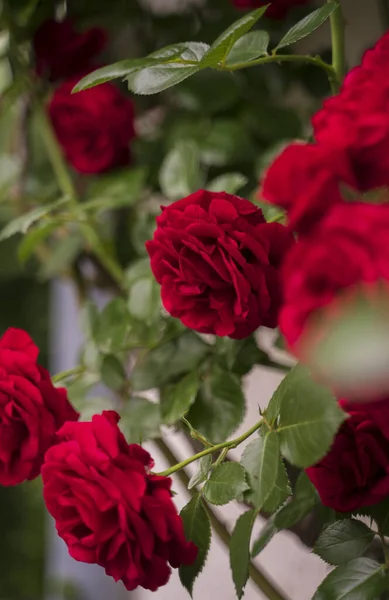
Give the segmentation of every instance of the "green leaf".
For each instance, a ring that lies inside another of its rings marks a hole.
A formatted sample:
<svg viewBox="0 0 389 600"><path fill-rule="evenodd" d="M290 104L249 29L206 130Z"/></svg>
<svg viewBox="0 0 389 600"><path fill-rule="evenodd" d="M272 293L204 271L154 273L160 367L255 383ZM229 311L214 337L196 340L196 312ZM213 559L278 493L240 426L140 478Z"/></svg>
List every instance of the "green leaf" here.
<svg viewBox="0 0 389 600"><path fill-rule="evenodd" d="M188 485L188 490L192 489L206 480L212 464L212 459L211 455L206 455L200 459L199 464L199 469L191 478Z"/></svg>
<svg viewBox="0 0 389 600"><path fill-rule="evenodd" d="M245 471L242 466L237 463L231 462L226 462L216 467L212 472L203 489L203 493L207 501L216 505L224 505L237 498L248 488L245 476Z"/></svg>
<svg viewBox="0 0 389 600"><path fill-rule="evenodd" d="M20 244L18 248L18 258L22 263L26 261L40 244L48 237L57 229L59 225L59 221L48 221L50 222L43 223L39 226L27 232L27 233L22 239Z"/></svg>
<svg viewBox="0 0 389 600"><path fill-rule="evenodd" d="M193 128L194 139L198 139L197 136L201 135L201 128L204 126L205 120L201 119L201 124L199 129L199 124L198 115L205 116L210 116L230 109L239 103L241 98L241 87L237 78L231 77L230 73L226 72L204 69L196 74L196 76L186 79L176 90L180 107L197 113L195 119L188 122L188 115L183 116L183 121L176 121L176 127L180 127L180 123L189 130Z"/></svg>
<svg viewBox="0 0 389 600"><path fill-rule="evenodd" d="M21 233L25 234L32 225L39 220L54 211L68 202L69 202L69 198L61 198L61 199L49 204L35 208L10 222L0 231L0 241L4 240L17 233Z"/></svg>
<svg viewBox="0 0 389 600"><path fill-rule="evenodd" d="M172 379L181 375L197 370L200 363L207 355L210 351L210 347L206 344L195 334L190 331L186 331L185 333L170 341L159 346L144 354L138 361L132 373L131 383L134 390L139 391L162 387Z"/></svg>
<svg viewBox="0 0 389 600"><path fill-rule="evenodd" d="M183 508L180 514L183 522L186 539L193 542L198 549L196 561L191 566L180 566L179 570L179 574L182 585L186 588L192 597L194 581L203 569L209 551L211 540L211 526L208 515L204 507L201 496L196 496Z"/></svg>
<svg viewBox="0 0 389 600"><path fill-rule="evenodd" d="M319 587L312 600L377 600L387 587L387 579L386 566L367 558L357 558L333 570L325 579Z"/></svg>
<svg viewBox="0 0 389 600"><path fill-rule="evenodd" d="M125 344L126 339L130 326L131 322L125 300L121 298L116 298L105 306L99 317L98 321L94 328L94 340L101 351L108 354L117 352L122 349Z"/></svg>
<svg viewBox="0 0 389 600"><path fill-rule="evenodd" d="M200 380L197 371L193 371L178 381L178 382L162 388L160 401L161 403L161 410L164 423L168 425L171 425L177 422L189 409L195 400L200 384Z"/></svg>
<svg viewBox="0 0 389 600"><path fill-rule="evenodd" d="M261 430L260 435L255 439L249 443L242 454L241 463L247 472L248 476L248 482L251 489L245 496L246 500L258 509L262 508L265 502L272 492L276 482L279 464L279 442L277 434L274 432Z"/></svg>
<svg viewBox="0 0 389 600"><path fill-rule="evenodd" d="M224 441L239 425L244 417L245 409L245 401L240 380L234 375L215 366L210 374L205 378L195 402L190 409L187 417L192 426L207 438L215 442Z"/></svg>
<svg viewBox="0 0 389 600"><path fill-rule="evenodd" d="M93 71L80 80L73 89L71 93L76 93L93 87L115 79L122 79L127 76L135 70L161 64L164 62L168 63L170 61L179 56L179 52L177 51L170 56L166 56L165 60L158 58L148 57L142 58L128 59L108 65Z"/></svg>
<svg viewBox="0 0 389 600"><path fill-rule="evenodd" d="M309 14L290 29L281 40L277 46L273 51L293 44L307 36L321 26L338 7L338 2L330 2Z"/></svg>
<svg viewBox="0 0 389 600"><path fill-rule="evenodd" d="M274 519L275 526L279 529L286 529L291 527L302 520L306 515L310 513L318 501L318 495L313 485L304 471L299 476L297 480L296 485L292 499L275 514Z"/></svg>
<svg viewBox="0 0 389 600"><path fill-rule="evenodd" d="M44 279L49 279L54 277L59 274L63 273L73 262L78 256L84 245L84 240L77 230L58 242L51 253L47 261L43 263L39 272L39 276Z"/></svg>
<svg viewBox="0 0 389 600"><path fill-rule="evenodd" d="M251 30L255 24L265 12L269 5L251 12L247 14L237 21L235 22L219 36L206 53L200 63L200 67L214 67L224 63L227 56L238 39Z"/></svg>
<svg viewBox="0 0 389 600"><path fill-rule="evenodd" d="M156 438L160 436L160 431L161 417L159 405L141 397L133 397L128 400L120 411L121 418L120 427L129 443L143 443L143 441Z"/></svg>
<svg viewBox="0 0 389 600"><path fill-rule="evenodd" d="M254 150L252 141L249 133L240 123L233 119L221 118L212 122L209 127L207 132L203 137L199 144L201 161L208 166L213 166L222 167L237 161L241 162L249 158Z"/></svg>
<svg viewBox="0 0 389 600"><path fill-rule="evenodd" d="M200 61L209 48L209 45L199 42L188 42L181 44L177 44L168 49L170 51L177 50L178 56L174 59L169 59L169 61L160 60L160 64L151 65L135 70L126 77L128 84L129 90L136 94L145 95L149 95L161 92L183 81L197 72L202 68ZM162 49L151 56L164 58L165 50L167 49Z"/></svg>
<svg viewBox="0 0 389 600"><path fill-rule="evenodd" d="M142 191L145 183L146 173L145 168L137 167L99 176L89 187L88 192L88 200L79 206L80 210L84 212L88 211L98 214L105 211L133 205L140 200Z"/></svg>
<svg viewBox="0 0 389 600"><path fill-rule="evenodd" d="M261 56L267 55L267 50L270 39L269 35L266 31L256 30L257 31L252 31L246 34L236 41L231 50L228 54L226 60L226 66L232 66L241 63L247 63Z"/></svg>
<svg viewBox="0 0 389 600"><path fill-rule="evenodd" d="M130 288L128 302L128 309L130 314L137 319L151 324L160 314L161 309L160 294L160 287L150 273L148 277L136 281Z"/></svg>
<svg viewBox="0 0 389 600"><path fill-rule="evenodd" d="M109 388L113 390L118 390L123 387L126 380L126 375L122 364L119 360L115 355L106 355L103 359L101 367L101 378L103 383Z"/></svg>
<svg viewBox="0 0 389 600"><path fill-rule="evenodd" d="M177 143L165 158L161 167L159 178L161 189L164 195L170 200L174 201L187 196L202 187L202 175L200 167L200 156L199 149L196 143L191 141L182 141Z"/></svg>
<svg viewBox="0 0 389 600"><path fill-rule="evenodd" d="M226 361L227 369L240 376L243 376L250 372L255 365L261 364L267 360L267 355L263 350L259 349L253 336L251 336L242 340L234 340L227 338L217 338L217 347L218 357Z"/></svg>
<svg viewBox="0 0 389 600"><path fill-rule="evenodd" d="M251 552L251 557L254 558L264 549L278 531L278 529L275 525L273 519L268 519L268 520L262 529L259 536L253 544Z"/></svg>
<svg viewBox="0 0 389 600"><path fill-rule="evenodd" d="M276 481L273 489L269 496L266 500L263 505L263 511L266 513L271 513L275 511L279 506L285 502L287 498L291 495L291 489L286 469L283 461L280 456L279 462Z"/></svg>
<svg viewBox="0 0 389 600"><path fill-rule="evenodd" d="M314 381L307 368L297 365L288 373L274 394L280 396L280 413L278 430L281 444L281 453L290 463L304 468L316 463L327 453L340 426L346 418L346 414L341 410L332 394L328 389Z"/></svg>
<svg viewBox="0 0 389 600"><path fill-rule="evenodd" d="M236 192L246 185L248 181L247 177L239 173L227 173L216 178L207 184L207 189L214 192L225 192L231 194L236 194Z"/></svg>
<svg viewBox="0 0 389 600"><path fill-rule="evenodd" d="M250 553L250 542L252 531L257 512L253 509L240 516L231 535L230 546L230 565L237 595L239 599L242 597L249 575Z"/></svg>
<svg viewBox="0 0 389 600"><path fill-rule="evenodd" d="M319 537L314 547L314 552L327 562L333 565L339 565L361 556L366 550L373 540L375 535L373 531L362 522L355 519L343 519L332 524L323 531Z"/></svg>

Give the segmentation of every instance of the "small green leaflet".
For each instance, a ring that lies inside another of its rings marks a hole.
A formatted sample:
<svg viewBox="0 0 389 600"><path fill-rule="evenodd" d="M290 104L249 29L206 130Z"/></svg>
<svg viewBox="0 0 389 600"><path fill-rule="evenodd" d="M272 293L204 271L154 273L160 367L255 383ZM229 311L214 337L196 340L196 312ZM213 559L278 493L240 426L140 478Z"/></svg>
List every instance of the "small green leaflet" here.
<svg viewBox="0 0 389 600"><path fill-rule="evenodd" d="M270 38L268 33L265 31L258 30L254 31L251 31L238 39L229 52L226 59L226 65L227 67L251 61L261 56L267 55L267 50Z"/></svg>
<svg viewBox="0 0 389 600"><path fill-rule="evenodd" d="M69 198L65 197L52 203L32 209L31 211L20 216L14 219L3 228L0 233L0 242L18 233L22 233L25 234L34 223L57 209L70 201Z"/></svg>
<svg viewBox="0 0 389 600"><path fill-rule="evenodd" d="M126 402L120 413L121 416L120 427L129 443L141 443L145 440L152 439L160 437L160 427L161 421L160 408L159 404L152 402L145 398L139 397L130 397Z"/></svg>
<svg viewBox="0 0 389 600"><path fill-rule="evenodd" d="M314 507L318 501L318 495L313 485L304 471L302 471L298 477L292 499L280 508L274 516L274 523L278 529L285 529L293 526L304 518Z"/></svg>
<svg viewBox="0 0 389 600"><path fill-rule="evenodd" d="M175 383L163 388L162 387L160 401L163 420L166 425L171 425L177 422L189 409L195 400L200 384L200 380L197 371L193 371Z"/></svg>
<svg viewBox="0 0 389 600"><path fill-rule="evenodd" d="M266 11L269 5L268 5L249 13L234 23L218 37L204 56L200 63L200 67L215 67L224 62L230 51L238 39L251 30L254 25Z"/></svg>
<svg viewBox="0 0 389 600"><path fill-rule="evenodd" d="M159 175L159 180L162 192L169 200L174 201L191 194L194 190L202 187L203 179L200 164L200 151L198 146L195 142L188 140L183 140L178 142L172 150L166 156L162 164Z"/></svg>
<svg viewBox="0 0 389 600"><path fill-rule="evenodd" d="M199 469L191 478L188 485L188 490L192 489L198 485L199 485L205 481L207 477L212 464L212 459L211 455L206 455L200 459L199 464Z"/></svg>
<svg viewBox="0 0 389 600"><path fill-rule="evenodd" d="M272 491L266 500L263 505L263 511L266 513L272 513L277 510L279 506L285 502L287 498L291 495L291 489L286 469L283 461L280 456L277 472L277 477Z"/></svg>
<svg viewBox="0 0 389 600"><path fill-rule="evenodd" d="M224 505L241 496L244 491L248 489L245 476L245 471L242 466L237 463L231 462L226 462L216 467L212 472L203 489L204 496L209 503L217 505Z"/></svg>
<svg viewBox="0 0 389 600"><path fill-rule="evenodd" d="M333 570L325 579L319 587L312 600L377 600L387 587L387 575L386 566L367 558L357 558Z"/></svg>
<svg viewBox="0 0 389 600"><path fill-rule="evenodd" d="M241 188L245 186L248 181L247 177L239 173L226 173L228 174L221 175L216 178L207 184L207 189L216 192L226 192L232 194L236 194Z"/></svg>
<svg viewBox="0 0 389 600"><path fill-rule="evenodd" d="M253 509L241 515L236 523L235 527L231 536L230 545L230 565L233 579L237 595L239 600L243 595L246 584L249 576L250 554L250 542L253 526L257 515L257 511Z"/></svg>
<svg viewBox="0 0 389 600"><path fill-rule="evenodd" d="M110 354L104 356L101 367L101 374L102 382L109 388L113 390L118 390L123 387L126 380L126 375L122 364L116 355Z"/></svg>
<svg viewBox="0 0 389 600"><path fill-rule="evenodd" d="M211 527L208 515L204 507L201 496L196 496L183 508L180 514L183 521L186 539L194 543L198 549L198 553L195 563L189 566L181 566L179 569L179 574L182 585L186 588L192 597L194 581L203 569L209 551L211 540Z"/></svg>
<svg viewBox="0 0 389 600"><path fill-rule="evenodd" d="M339 565L353 559L360 557L365 551L374 539L375 534L369 527L362 522L355 519L345 519L333 523L322 532L315 545L314 552L327 562L333 565Z"/></svg>
<svg viewBox="0 0 389 600"><path fill-rule="evenodd" d="M276 482L279 464L279 442L277 434L274 432L261 430L260 435L248 444L242 455L241 462L248 474L248 482L251 489L245 496L247 501L258 509L262 508L265 502L272 492Z"/></svg>
<svg viewBox="0 0 389 600"><path fill-rule="evenodd" d="M279 49L293 44L307 36L321 26L338 7L338 2L329 2L329 3L314 11L308 15L291 28L285 35L274 50L275 51Z"/></svg>

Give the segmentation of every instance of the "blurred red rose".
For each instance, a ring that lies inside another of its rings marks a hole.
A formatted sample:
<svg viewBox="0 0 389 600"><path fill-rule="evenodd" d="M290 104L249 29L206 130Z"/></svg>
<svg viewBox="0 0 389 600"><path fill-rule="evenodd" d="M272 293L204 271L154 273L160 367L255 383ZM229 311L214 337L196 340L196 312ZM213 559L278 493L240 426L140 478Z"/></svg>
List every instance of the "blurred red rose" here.
<svg viewBox="0 0 389 600"><path fill-rule="evenodd" d="M171 572L168 562L174 569L183 564L192 564L196 558L197 548L185 539L182 521L172 501L171 479L149 473L154 464L151 457L143 448L136 444L128 445L118 427L119 416L111 411L93 417L91 422L66 423L59 433L60 443L47 452L42 470L45 504L55 520L58 533L68 546L70 555L76 560L88 563L96 563L105 568L106 573L124 584L128 591L140 586L153 591L167 583Z"/></svg>
<svg viewBox="0 0 389 600"><path fill-rule="evenodd" d="M163 209L162 215L157 218L157 227L152 241L147 242L146 246L151 259L151 268L158 282L162 286L161 293L164 306L171 315L180 319L187 327L202 333L208 333L240 339L248 336L261 325L275 328L281 301L279 278L279 268L284 255L294 242L292 234L283 226L277 223L266 223L260 209L247 200L223 192L217 193L201 190Z"/></svg>
<svg viewBox="0 0 389 600"><path fill-rule="evenodd" d="M294 7L308 4L310 0L273 0L270 6L266 12L266 16L275 19L280 19L284 18L288 11ZM238 8L243 9L249 9L254 10L255 8L259 8L270 3L266 0L233 0L233 4Z"/></svg>
<svg viewBox="0 0 389 600"><path fill-rule="evenodd" d="M389 282L389 208L384 205L373 205L355 202L336 205L312 235L301 239L288 254L282 268L282 277L284 301L279 320L281 330L289 345L295 350L303 333L307 334L311 320L318 316L320 309L329 309L338 295L348 290L362 286L367 290L375 290L377 282Z"/></svg>
<svg viewBox="0 0 389 600"><path fill-rule="evenodd" d="M350 512L361 508L379 503L389 495L389 439L384 436L380 427L371 417L370 411L356 410L350 412L350 416L342 426L336 437L330 452L316 465L307 469L308 476L317 489L323 504L339 512ZM383 408L381 412L381 420L385 420L389 425L389 408Z"/></svg>
<svg viewBox="0 0 389 600"><path fill-rule="evenodd" d="M67 421L74 421L78 419L78 414L69 403L65 389L56 388L52 385L49 373L42 367L36 363L39 351L30 337L25 331L18 329L8 329L0 339L0 485L6 486L15 485L33 479L39 475L45 452L55 441L55 433Z"/></svg>
<svg viewBox="0 0 389 600"><path fill-rule="evenodd" d="M64 82L55 90L49 105L49 114L54 128L67 160L77 171L87 174L100 173L110 169L128 164L130 157L130 142L135 137L134 122L134 107L132 101L121 93L119 89L110 82L75 94L70 93L80 78L74 78Z"/></svg>
<svg viewBox="0 0 389 600"><path fill-rule="evenodd" d="M261 191L261 195L266 201L279 206L287 211L288 219L288 224L292 230L301 233L310 232L320 221L332 205L343 201L341 185L345 184L352 188L356 188L356 182L346 153L334 150L331 146L314 144L294 143L287 147L275 160L266 173Z"/></svg>
<svg viewBox="0 0 389 600"><path fill-rule="evenodd" d="M340 93L325 102L322 109L314 116L313 123L315 138L320 144L327 144L334 148L338 148L346 152L356 178L358 189L363 192L377 188L389 186L389 118L387 109L389 98L389 85L387 75L387 66L389 58L389 34L387 33L374 47L365 54L361 65L350 72L346 78Z"/></svg>
<svg viewBox="0 0 389 600"><path fill-rule="evenodd" d="M73 21L69 19L59 22L51 19L42 23L36 32L33 41L36 63L36 71L39 76L46 77L52 81L68 78L92 68L92 61L104 48L106 41L106 35L103 29L95 27L81 33L75 29Z"/></svg>

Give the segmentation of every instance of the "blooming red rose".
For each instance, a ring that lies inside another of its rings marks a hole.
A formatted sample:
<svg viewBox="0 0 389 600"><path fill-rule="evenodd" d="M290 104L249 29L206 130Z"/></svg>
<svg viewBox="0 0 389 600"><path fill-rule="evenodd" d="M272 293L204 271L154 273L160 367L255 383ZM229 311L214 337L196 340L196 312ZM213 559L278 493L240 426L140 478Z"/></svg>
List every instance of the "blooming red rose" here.
<svg viewBox="0 0 389 600"><path fill-rule="evenodd" d="M170 574L168 563L175 568L182 564L192 564L196 558L197 548L185 539L182 521L172 501L170 478L150 474L153 463L151 456L137 444L128 445L118 427L119 416L111 410L93 417L92 422L66 423L59 433L60 443L47 452L42 470L45 504L55 520L58 533L65 541L73 558L86 563L96 563L105 568L106 573L117 581L121 580L129 591L141 586L154 591L168 581Z"/></svg>
<svg viewBox="0 0 389 600"><path fill-rule="evenodd" d="M266 16L275 19L280 19L284 18L288 11L294 7L308 4L310 0L273 0L270 6L266 12ZM233 4L238 8L243 9L253 9L262 7L270 3L266 0L233 0Z"/></svg>
<svg viewBox="0 0 389 600"><path fill-rule="evenodd" d="M313 467L307 469L308 476L317 489L323 504L339 512L348 512L378 503L389 496L389 440L384 436L380 427L371 417L371 413L361 410L350 411L350 416L342 426L328 455ZM385 420L389 425L389 411L387 407L381 411L381 420Z"/></svg>
<svg viewBox="0 0 389 600"><path fill-rule="evenodd" d="M249 201L223 192L217 193L201 190L163 209L162 215L157 218L157 227L152 241L147 242L146 246L151 259L151 268L158 282L162 286L161 293L164 306L171 315L180 319L188 327L202 333L208 333L240 339L248 336L261 325L275 328L281 300L278 272L283 256L293 243L293 235L278 223L266 223L261 211Z"/></svg>
<svg viewBox="0 0 389 600"><path fill-rule="evenodd" d="M317 141L343 150L347 154L353 170L359 190L366 191L376 188L389 186L389 118L387 108L389 97L389 85L387 77L387 65L389 57L389 34L386 34L373 49L368 51L363 58L362 65L354 69L346 78L340 94L327 100L322 108L313 118L314 135Z"/></svg>
<svg viewBox="0 0 389 600"><path fill-rule="evenodd" d="M320 221L330 207L343 201L342 194L342 185L346 184L352 188L356 188L356 182L346 153L326 145L295 143L287 147L276 159L267 171L261 192L264 199L283 208L287 211L289 227L299 233L310 232Z"/></svg>
<svg viewBox="0 0 389 600"><path fill-rule="evenodd" d="M80 33L74 27L74 22L70 18L60 22L51 19L42 23L36 32L33 40L36 62L36 71L40 76L44 76L53 81L70 77L92 68L92 61L101 51L104 47L106 42L105 32L100 28L95 27Z"/></svg>
<svg viewBox="0 0 389 600"><path fill-rule="evenodd" d="M66 421L77 420L78 414L68 402L66 391L52 385L48 372L36 363L39 351L30 337L25 331L17 329L8 329L0 339L0 485L7 486L19 484L27 479L31 480L39 475L45 452L55 442L55 433Z"/></svg>
<svg viewBox="0 0 389 600"><path fill-rule="evenodd" d="M80 78L74 78L63 83L56 89L49 105L49 113L53 126L66 157L69 162L77 171L87 174L100 173L115 167L126 165L130 159L130 141L135 137L134 124L134 109L132 101L121 93L119 89L110 82L75 94L70 93Z"/></svg>
<svg viewBox="0 0 389 600"><path fill-rule="evenodd" d="M347 290L363 286L367 289L376 287L377 282L389 282L389 208L384 205L374 205L359 203L346 203L335 206L312 235L301 239L289 253L283 265L282 274L284 301L279 320L280 327L289 345L294 349L303 333L309 331L309 324L318 314L319 310L332 305L337 296Z"/></svg>

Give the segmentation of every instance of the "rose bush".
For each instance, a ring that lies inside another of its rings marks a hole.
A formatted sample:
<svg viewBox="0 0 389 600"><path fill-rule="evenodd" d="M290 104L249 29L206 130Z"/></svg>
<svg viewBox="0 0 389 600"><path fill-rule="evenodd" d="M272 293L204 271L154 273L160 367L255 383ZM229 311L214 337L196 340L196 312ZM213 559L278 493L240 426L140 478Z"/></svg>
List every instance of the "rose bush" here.
<svg viewBox="0 0 389 600"><path fill-rule="evenodd" d="M151 474L150 470L154 464L149 454L139 445L127 444L118 427L119 414L105 411L102 415L95 415L91 422L77 423L66 423L58 433L60 443L53 447L47 452L42 470L45 504L55 520L58 533L65 541L73 558L88 563L96 563L105 568L107 574L123 582L128 591L140 586L153 591L166 584L170 575L170 565L175 568L182 564L190 565L196 560L197 548L185 540L182 522L172 501L171 479Z"/></svg>
<svg viewBox="0 0 389 600"><path fill-rule="evenodd" d="M63 82L55 91L49 103L48 110L52 124L66 158L76 171L86 174L100 173L113 168L127 165L131 159L130 143L135 136L134 123L134 106L131 100L122 94L118 88L112 84L107 83L99 87L84 91L79 94L72 94L72 90L79 78L71 78Z"/></svg>
<svg viewBox="0 0 389 600"><path fill-rule="evenodd" d="M39 475L45 452L55 441L55 434L66 421L74 421L78 419L78 414L69 403L65 389L53 387L48 371L36 363L39 351L30 337L24 330L8 329L0 340L0 485L9 486L21 483L26 479L31 480Z"/></svg>
<svg viewBox="0 0 389 600"><path fill-rule="evenodd" d="M188 327L202 333L212 333L237 339L246 337L260 326L275 327L281 300L278 272L284 255L293 243L293 236L279 223L266 223L261 210L246 200L229 194L201 191L164 208L161 216L157 218L157 228L152 241L146 242L151 261L151 268L161 287L162 300L165 308L173 316L178 318Z"/></svg>

